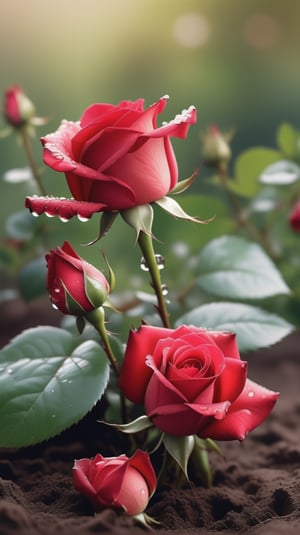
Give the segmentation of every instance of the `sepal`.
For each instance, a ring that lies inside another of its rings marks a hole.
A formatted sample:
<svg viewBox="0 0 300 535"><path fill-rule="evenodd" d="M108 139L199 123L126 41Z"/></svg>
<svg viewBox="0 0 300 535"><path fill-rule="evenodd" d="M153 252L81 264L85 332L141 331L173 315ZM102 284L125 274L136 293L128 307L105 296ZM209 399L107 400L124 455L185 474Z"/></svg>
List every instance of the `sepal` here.
<svg viewBox="0 0 300 535"><path fill-rule="evenodd" d="M174 199L167 196L165 196L160 199L154 202L173 217L183 219L197 223L204 224L208 223L211 219L204 221L199 219L195 217L189 216Z"/></svg>
<svg viewBox="0 0 300 535"><path fill-rule="evenodd" d="M166 449L169 454L176 462L182 470L188 481L189 479L187 469L189 459L194 449L195 443L195 438L193 435L183 436L181 437L164 434L162 441Z"/></svg>
<svg viewBox="0 0 300 535"><path fill-rule="evenodd" d="M195 179L198 173L198 170L195 170L193 174L189 177L188 178L178 182L176 186L169 192L172 195L176 195L181 193L185 191L191 186Z"/></svg>
<svg viewBox="0 0 300 535"><path fill-rule="evenodd" d="M153 427L153 423L151 421L146 415L143 415L132 421L126 424L117 424L105 422L100 422L115 428L124 433L129 434L133 433L137 433L146 429Z"/></svg>
<svg viewBox="0 0 300 535"><path fill-rule="evenodd" d="M143 204L145 205L140 205L127 210L122 211L121 214L122 217L126 223L133 227L136 232L136 240L137 240L141 231L148 235L148 236L153 237L152 233L153 213L153 207L149 204Z"/></svg>

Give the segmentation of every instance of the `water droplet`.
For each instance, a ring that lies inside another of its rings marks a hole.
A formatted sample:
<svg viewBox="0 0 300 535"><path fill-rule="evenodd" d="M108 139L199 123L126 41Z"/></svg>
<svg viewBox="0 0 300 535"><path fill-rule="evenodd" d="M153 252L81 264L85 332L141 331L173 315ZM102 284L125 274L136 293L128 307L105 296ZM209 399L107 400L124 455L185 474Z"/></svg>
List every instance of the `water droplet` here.
<svg viewBox="0 0 300 535"><path fill-rule="evenodd" d="M36 217L40 216L39 215L37 212L31 211L32 216Z"/></svg>
<svg viewBox="0 0 300 535"><path fill-rule="evenodd" d="M161 287L162 293L165 297L167 295L169 290L168 289L167 285L165 284L164 283Z"/></svg>
<svg viewBox="0 0 300 535"><path fill-rule="evenodd" d="M45 211L46 212L44 212L46 216L50 218L55 217L55 214Z"/></svg>
<svg viewBox="0 0 300 535"><path fill-rule="evenodd" d="M54 293L59 294L61 292L61 288L59 287L55 287L53 290Z"/></svg>
<svg viewBox="0 0 300 535"><path fill-rule="evenodd" d="M163 256L159 254L156 254L155 257L158 268L159 269L161 270L164 269L165 265L165 260Z"/></svg>
<svg viewBox="0 0 300 535"><path fill-rule="evenodd" d="M58 306L54 303L52 301L52 308L56 310L58 310Z"/></svg>
<svg viewBox="0 0 300 535"><path fill-rule="evenodd" d="M81 215L79 214L77 214L77 216L78 220L82 222L86 222L89 221L89 218Z"/></svg>
<svg viewBox="0 0 300 535"><path fill-rule="evenodd" d="M145 488L141 488L140 490L140 494L143 495L147 494L146 493L146 489Z"/></svg>
<svg viewBox="0 0 300 535"><path fill-rule="evenodd" d="M69 219L65 217L59 216L59 219L62 221L60 222L66 223L64 222L68 222Z"/></svg>
<svg viewBox="0 0 300 535"><path fill-rule="evenodd" d="M254 392L253 391L249 391L248 393L248 397L252 398L253 396L254 398Z"/></svg>
<svg viewBox="0 0 300 535"><path fill-rule="evenodd" d="M140 269L143 271L149 271L149 269L147 265L146 261L144 257L142 257L140 263Z"/></svg>

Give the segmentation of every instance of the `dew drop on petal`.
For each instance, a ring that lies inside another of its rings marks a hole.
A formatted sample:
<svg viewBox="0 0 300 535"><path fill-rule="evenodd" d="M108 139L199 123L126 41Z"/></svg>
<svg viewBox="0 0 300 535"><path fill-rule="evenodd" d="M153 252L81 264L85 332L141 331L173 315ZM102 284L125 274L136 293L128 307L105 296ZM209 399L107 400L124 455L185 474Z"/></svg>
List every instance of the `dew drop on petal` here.
<svg viewBox="0 0 300 535"><path fill-rule="evenodd" d="M67 222L68 222L69 219L61 216L59 216L60 221L64 223Z"/></svg>
<svg viewBox="0 0 300 535"><path fill-rule="evenodd" d="M77 216L78 220L82 222L86 222L89 221L89 218L81 215L79 214L77 214Z"/></svg>
<svg viewBox="0 0 300 535"><path fill-rule="evenodd" d="M248 397L253 398L254 396L254 392L253 391L249 391L248 393Z"/></svg>
<svg viewBox="0 0 300 535"><path fill-rule="evenodd" d="M58 308L56 304L52 302L52 307L53 309L58 310Z"/></svg>

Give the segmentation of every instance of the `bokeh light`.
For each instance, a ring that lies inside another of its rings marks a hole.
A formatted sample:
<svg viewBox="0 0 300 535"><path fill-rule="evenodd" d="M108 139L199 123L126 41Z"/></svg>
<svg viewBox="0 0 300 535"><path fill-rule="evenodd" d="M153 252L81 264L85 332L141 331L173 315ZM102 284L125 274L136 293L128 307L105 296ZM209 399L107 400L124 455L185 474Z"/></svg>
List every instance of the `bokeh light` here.
<svg viewBox="0 0 300 535"><path fill-rule="evenodd" d="M268 49L273 47L278 41L280 34L280 30L278 21L274 17L270 15L260 14L254 14L247 20L244 29L244 35L246 40L249 44L255 48L260 49Z"/></svg>
<svg viewBox="0 0 300 535"><path fill-rule="evenodd" d="M211 31L210 25L207 18L197 13L187 13L178 17L175 22L173 32L174 30L174 36L176 41L181 45L188 48L193 48L201 46L207 43L210 37Z"/></svg>

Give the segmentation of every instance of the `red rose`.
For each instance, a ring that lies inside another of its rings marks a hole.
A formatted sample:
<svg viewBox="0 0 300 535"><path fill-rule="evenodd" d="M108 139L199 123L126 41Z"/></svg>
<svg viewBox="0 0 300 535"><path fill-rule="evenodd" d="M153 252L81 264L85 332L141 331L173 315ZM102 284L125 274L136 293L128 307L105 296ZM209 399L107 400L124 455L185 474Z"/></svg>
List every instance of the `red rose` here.
<svg viewBox="0 0 300 535"><path fill-rule="evenodd" d="M105 104L94 104L86 109L78 122L63 121L60 127L57 131L42 138L44 149L44 162L52 168L65 173L70 190L75 200L98 203L98 208L94 211L120 211L161 199L176 185L178 178L177 164L170 141L170 136L186 137L189 125L196 122L196 112L194 107L185 110L172 121L159 128L156 127L156 117L165 108L167 97L164 97L144 111L143 107L144 101L140 99L134 102L123 101L117 105ZM37 202L30 200L32 205Z"/></svg>
<svg viewBox="0 0 300 535"><path fill-rule="evenodd" d="M130 459L124 455L106 458L99 454L93 459L86 458L75 461L73 469L73 480L75 488L83 493L91 502L96 511L106 507L111 507L122 508L130 515L136 515L144 511L150 498L154 492L156 487L156 476L148 454L138 449Z"/></svg>
<svg viewBox="0 0 300 535"><path fill-rule="evenodd" d="M120 379L120 386L126 396L135 403L144 403L146 413L156 427L170 435L180 436L196 434L200 437L218 440L244 439L246 434L261 423L269 414L279 395L247 379L247 363L240 360L235 334L227 332L216 332L190 326L181 326L175 330L149 326L143 326L137 331L131 331L129 337Z"/></svg>
<svg viewBox="0 0 300 535"><path fill-rule="evenodd" d="M289 222L292 229L296 232L300 232L300 201L298 201L295 205L289 217Z"/></svg>
<svg viewBox="0 0 300 535"><path fill-rule="evenodd" d="M82 315L90 312L102 306L108 295L110 290L110 286L104 275L93 266L84 260L76 253L68 242L64 242L63 246L51 251L46 257L48 267L47 282L47 287L51 301L60 311L66 314L77 315Z"/></svg>
<svg viewBox="0 0 300 535"><path fill-rule="evenodd" d="M5 94L4 103L4 112L6 119L12 126L19 127L23 125L29 121L34 117L35 113L35 109L33 104L28 98L23 91L19 86L12 86L6 90Z"/></svg>

